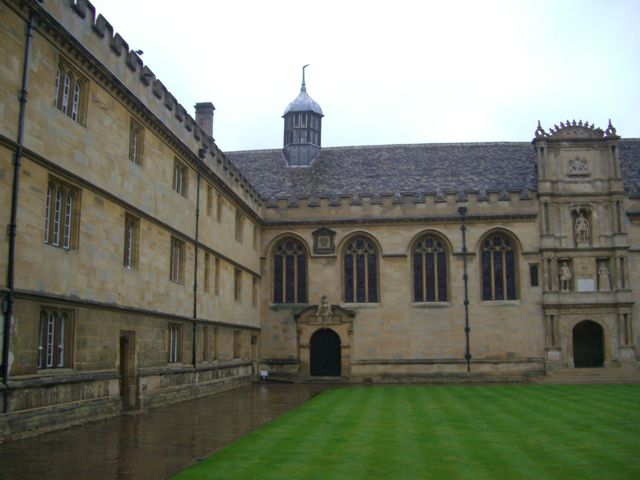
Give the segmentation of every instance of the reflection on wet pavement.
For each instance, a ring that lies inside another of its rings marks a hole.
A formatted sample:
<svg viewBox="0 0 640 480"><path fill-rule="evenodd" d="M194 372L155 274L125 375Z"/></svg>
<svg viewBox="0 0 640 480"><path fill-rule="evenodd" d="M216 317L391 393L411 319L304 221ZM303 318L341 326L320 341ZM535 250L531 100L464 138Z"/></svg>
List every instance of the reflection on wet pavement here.
<svg viewBox="0 0 640 480"><path fill-rule="evenodd" d="M215 395L155 409L136 415L123 416L34 438L12 442L0 445L0 479L133 479L140 480L165 478L189 465L199 458L207 456L232 441L304 402L327 387L319 385L281 384L264 383L245 386Z"/></svg>

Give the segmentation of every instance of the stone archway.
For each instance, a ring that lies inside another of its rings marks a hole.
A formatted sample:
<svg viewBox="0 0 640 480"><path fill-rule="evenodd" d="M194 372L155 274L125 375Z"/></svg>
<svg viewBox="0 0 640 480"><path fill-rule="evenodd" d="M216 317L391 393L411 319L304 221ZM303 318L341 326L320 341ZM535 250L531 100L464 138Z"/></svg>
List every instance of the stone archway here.
<svg viewBox="0 0 640 480"><path fill-rule="evenodd" d="M341 344L339 335L331 329L326 328L324 329L318 329L311 337L309 345L310 353L310 376L341 376Z"/></svg>
<svg viewBox="0 0 640 480"><path fill-rule="evenodd" d="M574 368L604 367L604 332L602 326L595 322L590 320L584 320L575 325L573 329L573 352Z"/></svg>

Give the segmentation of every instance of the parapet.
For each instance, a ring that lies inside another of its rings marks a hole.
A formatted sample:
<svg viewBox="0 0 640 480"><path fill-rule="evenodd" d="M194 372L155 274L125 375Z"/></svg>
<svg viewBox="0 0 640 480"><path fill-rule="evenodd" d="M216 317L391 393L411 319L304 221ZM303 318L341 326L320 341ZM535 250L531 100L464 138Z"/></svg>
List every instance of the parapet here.
<svg viewBox="0 0 640 480"><path fill-rule="evenodd" d="M266 204L267 210L278 210L278 213L287 216L285 212L292 209L302 210L295 215L306 217L308 212L308 216L323 215L333 216L339 212L340 217L347 218L352 214L359 217L364 214L372 215L378 217L401 218L433 216L434 220L456 214L458 207L463 206L471 207L474 212L489 216L494 215L504 215L534 217L538 209L536 193L528 189L523 190L499 190L415 192L375 192L364 194L336 194L299 197L294 194L269 198Z"/></svg>

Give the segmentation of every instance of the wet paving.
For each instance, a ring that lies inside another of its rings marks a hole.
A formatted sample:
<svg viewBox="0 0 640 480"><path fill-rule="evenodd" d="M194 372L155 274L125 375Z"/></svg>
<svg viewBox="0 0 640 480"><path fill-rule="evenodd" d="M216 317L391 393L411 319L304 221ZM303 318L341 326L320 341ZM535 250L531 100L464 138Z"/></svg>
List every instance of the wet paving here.
<svg viewBox="0 0 640 480"><path fill-rule="evenodd" d="M180 470L302 403L328 387L321 385L261 383L245 386L203 398L154 409L139 414L123 416L33 438L0 444L0 479L40 480L71 479L137 479L163 479Z"/></svg>

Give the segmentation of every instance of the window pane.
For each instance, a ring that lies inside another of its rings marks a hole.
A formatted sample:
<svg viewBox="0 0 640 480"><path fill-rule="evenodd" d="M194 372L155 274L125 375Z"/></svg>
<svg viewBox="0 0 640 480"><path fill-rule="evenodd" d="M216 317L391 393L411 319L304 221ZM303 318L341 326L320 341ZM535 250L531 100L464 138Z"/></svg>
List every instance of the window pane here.
<svg viewBox="0 0 640 480"><path fill-rule="evenodd" d="M50 226L51 206L52 190L51 185L49 185L47 191L46 207L45 214L44 237L44 242L49 244L49 232Z"/></svg>
<svg viewBox="0 0 640 480"><path fill-rule="evenodd" d="M491 293L491 252L487 251L482 251L482 300L492 300Z"/></svg>
<svg viewBox="0 0 640 480"><path fill-rule="evenodd" d="M73 194L68 191L66 195L65 214L64 219L63 242L63 247L67 249L70 248L71 232L72 213L73 205Z"/></svg>
<svg viewBox="0 0 640 480"><path fill-rule="evenodd" d="M356 264L356 302L366 302L365 283L365 256L361 254L355 256Z"/></svg>
<svg viewBox="0 0 640 480"><path fill-rule="evenodd" d="M420 253L416 253L414 256L414 263L413 267L414 275L414 302L424 302L423 291L423 267L422 269L423 255Z"/></svg>
<svg viewBox="0 0 640 480"><path fill-rule="evenodd" d="M538 265L530 265L530 283L532 287L536 287L539 286L539 274Z"/></svg>
<svg viewBox="0 0 640 480"><path fill-rule="evenodd" d="M373 254L367 254L368 268L368 302L378 302L377 276L377 255Z"/></svg>
<svg viewBox="0 0 640 480"><path fill-rule="evenodd" d="M283 301L282 281L283 281L282 275L283 273L282 269L283 257L277 254L274 258L274 303L282 303Z"/></svg>
<svg viewBox="0 0 640 480"><path fill-rule="evenodd" d="M345 302L354 302L353 279L353 255L347 254L344 258L344 282L345 298Z"/></svg>
<svg viewBox="0 0 640 480"><path fill-rule="evenodd" d="M426 300L431 302L436 300L435 295L435 273L434 254L432 253L425 254L426 266Z"/></svg>
<svg viewBox="0 0 640 480"><path fill-rule="evenodd" d="M504 300L505 296L504 287L503 289L504 272L503 257L502 259L503 252L500 250L493 252L494 276L495 300Z"/></svg>
<svg viewBox="0 0 640 480"><path fill-rule="evenodd" d="M59 246L60 234L60 228L62 205L62 191L59 187L56 192L55 210L54 214L53 233L53 240L52 244L55 246Z"/></svg>
<svg viewBox="0 0 640 480"><path fill-rule="evenodd" d="M437 274L438 282L438 301L447 301L448 298L447 293L447 279L446 260L446 256L444 252L438 252L437 256L438 262L438 270Z"/></svg>
<svg viewBox="0 0 640 480"><path fill-rule="evenodd" d="M54 334L55 322L56 318L53 312L48 312L47 325L46 350L46 367L50 368L53 367L54 343Z"/></svg>
<svg viewBox="0 0 640 480"><path fill-rule="evenodd" d="M285 299L286 303L294 303L295 299L294 294L295 279L294 264L294 257L291 255L287 255L285 258Z"/></svg>
<svg viewBox="0 0 640 480"><path fill-rule="evenodd" d="M44 367L43 363L46 344L47 324L48 316L46 311L42 310L40 317L39 344L38 342L38 354L37 367L42 368Z"/></svg>
<svg viewBox="0 0 640 480"><path fill-rule="evenodd" d="M506 272L507 294L507 299L512 300L516 299L516 289L515 266L515 258L513 250L511 250L506 252Z"/></svg>
<svg viewBox="0 0 640 480"><path fill-rule="evenodd" d="M58 358L57 363L57 367L64 367L64 347L65 325L65 315L61 314L59 318L58 332L57 339L58 337L57 351L56 353Z"/></svg>
<svg viewBox="0 0 640 480"><path fill-rule="evenodd" d="M306 282L306 255L299 255L295 258L297 258L298 273L297 284L297 292L298 296L297 301L299 303L307 303Z"/></svg>
<svg viewBox="0 0 640 480"><path fill-rule="evenodd" d="M69 75L67 73L65 76L64 82L62 102L61 108L62 112L66 114L68 110L68 104L70 89L71 80Z"/></svg>
<svg viewBox="0 0 640 480"><path fill-rule="evenodd" d="M61 71L59 66L56 73L55 88L54 107L58 107L59 104L60 88Z"/></svg>
<svg viewBox="0 0 640 480"><path fill-rule="evenodd" d="M81 89L81 87L78 81L75 82L74 90L71 116L73 120L78 120L78 111L80 99Z"/></svg>

